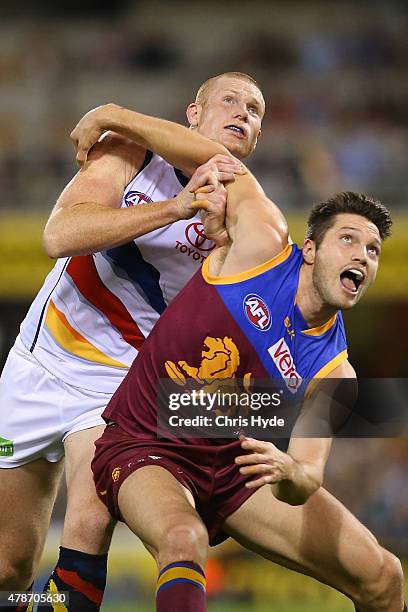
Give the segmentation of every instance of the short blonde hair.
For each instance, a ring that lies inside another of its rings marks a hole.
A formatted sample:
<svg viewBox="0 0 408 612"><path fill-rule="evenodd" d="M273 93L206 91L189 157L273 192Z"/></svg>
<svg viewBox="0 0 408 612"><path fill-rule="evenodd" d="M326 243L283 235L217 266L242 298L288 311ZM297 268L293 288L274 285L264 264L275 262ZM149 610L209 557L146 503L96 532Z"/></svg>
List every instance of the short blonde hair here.
<svg viewBox="0 0 408 612"><path fill-rule="evenodd" d="M210 78L203 83L198 90L196 95L195 102L197 104L203 104L206 102L208 91L214 83L216 81L221 78L235 78L247 81L256 86L262 96L262 91L257 81L250 76L244 73L240 72L226 72Z"/></svg>

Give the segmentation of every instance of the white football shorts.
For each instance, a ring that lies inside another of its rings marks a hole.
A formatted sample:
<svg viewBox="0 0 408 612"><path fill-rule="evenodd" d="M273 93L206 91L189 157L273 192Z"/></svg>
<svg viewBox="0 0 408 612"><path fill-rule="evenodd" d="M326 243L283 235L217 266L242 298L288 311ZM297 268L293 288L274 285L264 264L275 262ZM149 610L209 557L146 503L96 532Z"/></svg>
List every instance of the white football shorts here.
<svg viewBox="0 0 408 612"><path fill-rule="evenodd" d="M0 379L0 468L11 468L20 466L39 458L44 458L51 462L57 462L64 454L63 442L69 434L106 423L100 417L112 395L81 389L63 382L45 369L26 348L18 337L14 346L10 352Z"/></svg>

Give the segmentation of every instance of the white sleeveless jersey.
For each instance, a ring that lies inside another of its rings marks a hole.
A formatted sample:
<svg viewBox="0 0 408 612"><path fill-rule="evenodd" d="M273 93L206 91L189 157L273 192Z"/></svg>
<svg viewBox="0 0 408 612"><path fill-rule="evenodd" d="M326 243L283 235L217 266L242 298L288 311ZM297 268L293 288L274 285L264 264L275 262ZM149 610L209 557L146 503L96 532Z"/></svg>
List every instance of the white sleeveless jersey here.
<svg viewBox="0 0 408 612"><path fill-rule="evenodd" d="M203 235L203 227L198 217L188 220L182 220L151 232L124 245L87 256L78 256L58 260L37 296L20 328L20 336L24 345L43 366L57 377L70 384L80 388L112 394L122 380L146 337L168 304L190 279L215 245ZM163 201L173 198L188 181L185 177L157 155L148 152L142 169L127 186L123 195L121 207L137 206L149 201Z"/></svg>

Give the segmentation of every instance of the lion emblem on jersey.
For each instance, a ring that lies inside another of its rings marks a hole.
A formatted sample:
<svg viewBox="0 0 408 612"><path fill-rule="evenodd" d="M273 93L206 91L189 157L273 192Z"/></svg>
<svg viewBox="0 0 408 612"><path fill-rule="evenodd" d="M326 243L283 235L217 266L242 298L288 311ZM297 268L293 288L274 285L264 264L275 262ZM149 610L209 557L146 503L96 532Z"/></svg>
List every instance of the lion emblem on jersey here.
<svg viewBox="0 0 408 612"><path fill-rule="evenodd" d="M171 361L167 361L165 365L167 373L172 380L178 384L183 385L186 383L186 378L192 378L198 382L203 383L209 383L217 379L227 379L234 378L240 362L239 352L235 344L232 339L227 337L221 338L215 338L207 336L204 341L204 347L201 353L201 364L197 367L189 365L186 361L179 361L175 363Z"/></svg>
<svg viewBox="0 0 408 612"><path fill-rule="evenodd" d="M187 379L193 379L201 385L203 385L203 390L208 393L217 391L223 391L228 392L235 391L242 392L238 388L236 375L240 362L239 350L231 338L227 337L221 338L215 338L208 336L203 340L203 349L201 353L201 362L199 366L192 366L185 361L181 360L176 363L170 360L166 361L165 366L168 375L174 382L181 386L187 385ZM245 390L249 390L250 384L251 373L244 374L243 385Z"/></svg>

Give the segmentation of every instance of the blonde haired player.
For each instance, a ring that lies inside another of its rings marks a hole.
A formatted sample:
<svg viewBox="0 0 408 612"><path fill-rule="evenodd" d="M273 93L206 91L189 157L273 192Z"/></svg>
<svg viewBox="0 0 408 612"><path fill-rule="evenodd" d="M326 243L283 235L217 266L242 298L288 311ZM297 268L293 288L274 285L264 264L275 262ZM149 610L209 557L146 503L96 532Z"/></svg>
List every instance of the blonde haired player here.
<svg viewBox="0 0 408 612"><path fill-rule="evenodd" d="M106 561L113 528L111 517L95 493L90 464L94 449L93 444L103 429L101 414L161 313L206 258L215 245L205 237L192 192L209 181L230 181L243 170L238 158L249 156L256 145L265 108L262 93L253 78L241 73L226 73L210 80L201 88L199 98L187 108L187 117L191 128L222 143L236 158L223 154L184 169L190 180L156 154L122 136L109 133L93 147L86 164L63 190L45 228L44 242L47 253L58 260L32 305L3 371L0 384L0 436L8 442L6 452L0 458L0 590L24 590L30 587L40 559L62 469L62 457L65 453L68 501L59 559L51 578L53 586L70 593L70 609L83 612L100 609L106 579ZM226 194L219 191L209 214L223 218Z"/></svg>

